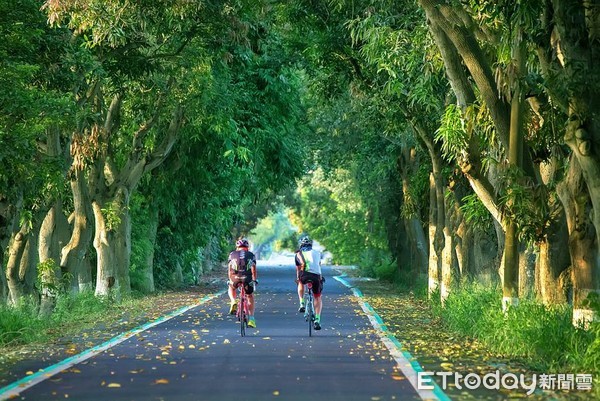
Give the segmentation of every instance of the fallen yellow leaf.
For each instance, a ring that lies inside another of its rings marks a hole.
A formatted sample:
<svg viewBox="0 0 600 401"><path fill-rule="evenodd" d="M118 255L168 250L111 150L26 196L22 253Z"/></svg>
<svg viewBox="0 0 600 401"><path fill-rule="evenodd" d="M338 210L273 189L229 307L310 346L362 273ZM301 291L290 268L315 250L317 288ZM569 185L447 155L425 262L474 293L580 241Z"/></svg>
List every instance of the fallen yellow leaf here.
<svg viewBox="0 0 600 401"><path fill-rule="evenodd" d="M165 379L158 379L153 383L156 384L168 384L169 382L169 380Z"/></svg>
<svg viewBox="0 0 600 401"><path fill-rule="evenodd" d="M107 387L112 388L119 388L122 386L118 383L109 383Z"/></svg>

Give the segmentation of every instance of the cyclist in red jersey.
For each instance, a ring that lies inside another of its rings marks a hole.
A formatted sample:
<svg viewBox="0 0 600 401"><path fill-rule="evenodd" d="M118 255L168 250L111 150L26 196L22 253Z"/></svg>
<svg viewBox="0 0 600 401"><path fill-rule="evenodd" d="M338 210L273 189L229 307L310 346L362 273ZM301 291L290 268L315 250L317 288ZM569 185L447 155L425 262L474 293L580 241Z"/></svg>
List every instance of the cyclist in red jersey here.
<svg viewBox="0 0 600 401"><path fill-rule="evenodd" d="M296 253L295 258L295 262L297 270L297 281L298 285L297 289L300 302L299 312L302 313L305 311L304 298L304 284L312 281L314 300L315 315L314 330L321 330L321 322L320 322L322 307L322 300L321 295L324 279L321 270L321 253L312 248L313 242L308 236L303 236L299 241L299 249Z"/></svg>
<svg viewBox="0 0 600 401"><path fill-rule="evenodd" d="M228 293L230 300L230 308L229 313L234 315L237 311L236 290L238 286L244 284L248 302L248 327L256 328L256 324L254 314L255 307L253 291L254 291L254 285L257 281L256 258L254 254L248 250L249 244L247 239L242 238L236 241L236 250L231 252L228 259L228 272L229 284Z"/></svg>

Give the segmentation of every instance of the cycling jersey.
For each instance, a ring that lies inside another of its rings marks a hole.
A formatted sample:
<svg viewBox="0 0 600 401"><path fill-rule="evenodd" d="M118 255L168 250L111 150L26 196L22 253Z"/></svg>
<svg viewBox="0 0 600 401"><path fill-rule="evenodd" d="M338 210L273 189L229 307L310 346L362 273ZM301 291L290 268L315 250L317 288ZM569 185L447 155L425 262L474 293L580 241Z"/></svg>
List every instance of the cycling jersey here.
<svg viewBox="0 0 600 401"><path fill-rule="evenodd" d="M321 253L318 251L313 249L311 250L300 250L296 252L295 260L296 266L300 266L304 263L304 271L315 274L320 275L322 274L321 269Z"/></svg>
<svg viewBox="0 0 600 401"><path fill-rule="evenodd" d="M239 274L250 275L252 267L256 265L256 260L255 256L252 252L244 250L238 250L232 251L229 255L228 264L229 268L234 271L235 274Z"/></svg>

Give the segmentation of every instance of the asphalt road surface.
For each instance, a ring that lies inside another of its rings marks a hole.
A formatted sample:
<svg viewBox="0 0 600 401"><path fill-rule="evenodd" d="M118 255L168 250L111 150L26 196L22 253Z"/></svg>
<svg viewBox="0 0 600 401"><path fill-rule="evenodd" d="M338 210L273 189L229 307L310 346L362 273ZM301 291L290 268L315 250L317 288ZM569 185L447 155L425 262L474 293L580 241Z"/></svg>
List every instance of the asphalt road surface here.
<svg viewBox="0 0 600 401"><path fill-rule="evenodd" d="M293 266L259 266L259 284L256 295L256 329L247 329L246 337L240 337L239 324L228 313L228 297L223 294L113 346L26 389L12 399L41 401L50 400L95 400L99 401L138 400L192 401L196 400L243 401L285 400L372 401L421 399L410 383L397 368L397 363L383 344L350 290L333 278L338 273L331 268L325 267L324 307L321 320L323 328L309 337L307 324L299 313Z"/></svg>

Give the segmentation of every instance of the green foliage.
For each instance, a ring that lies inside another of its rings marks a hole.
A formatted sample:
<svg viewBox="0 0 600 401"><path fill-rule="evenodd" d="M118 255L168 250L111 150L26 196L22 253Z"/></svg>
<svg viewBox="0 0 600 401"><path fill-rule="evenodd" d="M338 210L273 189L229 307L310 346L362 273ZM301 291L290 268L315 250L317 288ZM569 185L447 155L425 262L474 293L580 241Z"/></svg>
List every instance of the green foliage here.
<svg viewBox="0 0 600 401"><path fill-rule="evenodd" d="M37 264L37 286L43 291L45 291L54 296L65 292L70 286L73 276L70 272L61 274L59 278L60 268L54 259L50 258Z"/></svg>
<svg viewBox="0 0 600 401"><path fill-rule="evenodd" d="M108 203L105 208L100 209L105 220L106 228L109 231L113 230L121 224L121 218L123 211L121 207L117 201L113 201Z"/></svg>
<svg viewBox="0 0 600 401"><path fill-rule="evenodd" d="M482 342L491 352L524 360L536 368L545 371L569 368L598 368L598 360L592 350L594 346L590 334L572 327L572 311L568 305L546 306L534 300L521 299L519 306L511 309L505 314L501 309L501 290L472 283L451 292L443 307L438 303L433 304L435 313L442 318L449 329Z"/></svg>
<svg viewBox="0 0 600 401"><path fill-rule="evenodd" d="M368 261L372 261L374 265L361 265L361 270L367 277L374 277L387 282L393 282L397 277L398 271L396 261L389 259L389 254L373 249L364 249L361 260ZM383 253L378 255L375 253Z"/></svg>
<svg viewBox="0 0 600 401"><path fill-rule="evenodd" d="M440 125L435 134L435 140L441 144L442 155L449 161L455 161L459 159L467 147L468 139L464 120L460 108L455 104L451 104L447 106Z"/></svg>
<svg viewBox="0 0 600 401"><path fill-rule="evenodd" d="M41 329L44 327L45 321L38 318L37 307L33 302L24 302L17 307L10 307L6 305L0 304L0 346L6 346L31 342L39 338Z"/></svg>
<svg viewBox="0 0 600 401"><path fill-rule="evenodd" d="M153 223L152 218L156 206L151 204L140 194L136 193L132 197L130 205L132 220L137 223L132 225L131 250L130 276L132 290L144 292L148 289L143 287L145 280L143 272L149 256L154 250L154 245L150 239L150 230Z"/></svg>
<svg viewBox="0 0 600 401"><path fill-rule="evenodd" d="M464 216L465 220L475 228L486 232L493 229L493 220L490 214L477 195L473 193L474 194L465 195L462 199L460 209Z"/></svg>
<svg viewBox="0 0 600 401"><path fill-rule="evenodd" d="M587 348L582 347L585 351L582 350L581 357L577 360L586 371L596 372L600 372L600 321L596 320L590 324L589 330L590 342L591 342ZM600 295L596 293L590 293L584 301L583 306L587 307L594 311L596 316L600 316Z"/></svg>
<svg viewBox="0 0 600 401"><path fill-rule="evenodd" d="M73 102L69 100L68 86L70 73L59 68L68 41L60 30L54 31L47 26L45 17L39 10L41 3L36 0L7 0L0 4L0 105L0 194L11 203L15 204L23 200L23 206L27 209L39 204L49 188L61 187L61 175L62 163L47 155L39 145L45 143L48 131L72 126Z"/></svg>
<svg viewBox="0 0 600 401"><path fill-rule="evenodd" d="M268 253L264 253L265 248L267 251L278 250L278 242L280 248L281 244L280 241L289 238L294 235L295 231L286 213L283 209L277 210L279 211L269 213L266 217L260 220L254 229L250 232L250 238L255 245L255 250L260 250L262 259L268 258ZM289 249L295 249L295 246Z"/></svg>
<svg viewBox="0 0 600 401"><path fill-rule="evenodd" d="M295 213L294 223L299 226L301 232L307 233L333 254L334 263L357 265L364 267L379 265L384 261L389 261L389 254L382 223L373 211L362 200L348 171L338 170L328 178L324 176L322 171L317 171L301 185L299 192L301 203Z"/></svg>

